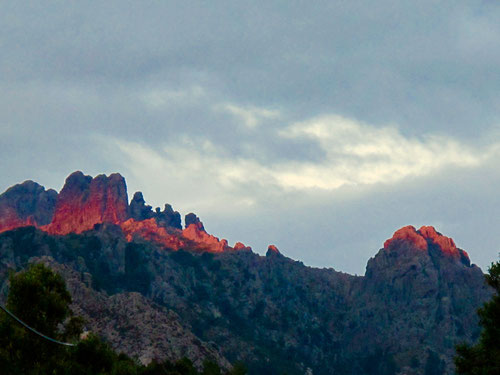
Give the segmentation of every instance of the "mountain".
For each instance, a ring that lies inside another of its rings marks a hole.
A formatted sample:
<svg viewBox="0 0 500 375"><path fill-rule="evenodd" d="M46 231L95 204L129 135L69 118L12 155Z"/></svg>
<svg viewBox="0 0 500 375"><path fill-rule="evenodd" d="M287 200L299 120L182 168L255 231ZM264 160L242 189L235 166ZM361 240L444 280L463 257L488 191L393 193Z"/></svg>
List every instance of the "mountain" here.
<svg viewBox="0 0 500 375"><path fill-rule="evenodd" d="M60 194L29 181L13 187L0 196L0 274L3 296L8 288L6 281L9 269L20 270L33 261L45 262L64 276L73 295L73 310L86 318L88 328L101 334L116 348L147 362L153 359L177 359L185 355L199 364L206 358L212 358L225 367L237 360L245 361L252 374L302 374L310 370L315 374L451 374L455 343L477 339L479 332L476 310L493 294L478 266L471 264L468 254L456 246L453 240L426 226L417 229L409 225L397 231L368 263L365 276L354 276L330 269L311 268L286 257L274 246L269 246L266 256L260 256L240 242L232 246L206 232L200 219L194 213L186 214L182 230L180 214L167 204L163 211L147 206L141 192L135 193L129 204L124 178L118 175L92 177L76 172L69 176Z"/></svg>

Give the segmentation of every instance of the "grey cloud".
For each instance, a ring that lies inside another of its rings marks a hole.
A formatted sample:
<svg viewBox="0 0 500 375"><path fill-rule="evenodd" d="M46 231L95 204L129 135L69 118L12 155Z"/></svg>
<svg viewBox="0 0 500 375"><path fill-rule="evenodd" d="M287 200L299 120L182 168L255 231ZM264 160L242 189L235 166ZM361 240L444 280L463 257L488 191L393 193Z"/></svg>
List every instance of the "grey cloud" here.
<svg viewBox="0 0 500 375"><path fill-rule="evenodd" d="M454 137L467 146L478 147L499 141L500 105L499 76L500 50L495 47L500 37L500 5L496 2L419 1L418 2L378 1L291 1L225 2L215 1L155 2L151 1L71 2L1 2L0 11L0 111L0 190L30 177L50 187L60 187L66 175L77 168L91 174L120 171L134 188L143 189L155 180L135 181L128 166L108 143L117 139L142 144L160 153L166 143L188 139L200 145L207 140L218 147L221 159L247 158L264 165L289 162L321 163L327 155L314 139L278 137L278 133L288 125L322 115L335 114L380 127L395 123L406 138L437 134ZM316 191L314 195L270 193L262 186L235 191L234 196L248 196L268 209L242 212L243 225L227 224L224 217L195 207L211 232L250 238L254 232L265 242L277 242L284 252L313 264L324 263L359 272L359 253L368 256L395 228L408 223L444 223L468 245L477 246L473 239L485 239L478 252L492 259L495 237L482 228L491 229L492 204L496 199L488 184L480 183L489 173L497 183L495 164L470 172L466 181L452 174L436 180L402 181L386 192L371 190L342 201ZM280 111L281 117L264 119L260 125L250 130L238 118L215 109L227 103L243 108L265 108ZM163 91L170 94L155 109L144 100L149 93ZM423 205L416 195L437 201L439 210ZM290 205L273 203L274 195L291 201ZM393 214L384 217L384 208L392 205ZM301 234L297 240L287 236L287 231ZM315 241L306 254L302 251L309 241ZM360 225L367 229L359 234L355 231ZM347 197L346 192L336 192L334 196ZM165 197L175 206L176 197ZM485 209L466 209L468 204ZM335 252L323 245L331 242ZM399 207L397 198L408 203ZM331 225L339 230L328 231Z"/></svg>

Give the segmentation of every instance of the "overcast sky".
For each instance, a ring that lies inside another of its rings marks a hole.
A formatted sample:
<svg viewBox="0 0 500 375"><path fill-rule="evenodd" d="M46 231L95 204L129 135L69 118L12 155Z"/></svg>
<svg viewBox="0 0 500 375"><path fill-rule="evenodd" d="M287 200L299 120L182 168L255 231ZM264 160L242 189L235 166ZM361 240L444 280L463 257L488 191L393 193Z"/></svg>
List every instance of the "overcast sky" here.
<svg viewBox="0 0 500 375"><path fill-rule="evenodd" d="M200 216L210 234L251 245L256 252L264 253L268 244L275 243L284 254L312 266L331 267L345 272L363 274L367 261L398 228L407 225L434 225L438 231L451 237L484 269L499 257L500 234L500 1L386 1L120 1L0 2L0 191L29 178L59 191L66 176L76 169L91 175L118 171L127 179L129 196L141 189L147 202L156 207L168 202L183 215L192 211Z"/></svg>

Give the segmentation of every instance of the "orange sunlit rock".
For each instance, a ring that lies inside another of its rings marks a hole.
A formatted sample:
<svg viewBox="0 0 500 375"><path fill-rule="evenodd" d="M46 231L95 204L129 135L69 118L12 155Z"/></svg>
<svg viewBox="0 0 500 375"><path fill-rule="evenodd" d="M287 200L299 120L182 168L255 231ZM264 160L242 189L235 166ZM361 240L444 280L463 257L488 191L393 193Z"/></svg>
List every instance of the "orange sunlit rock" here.
<svg viewBox="0 0 500 375"><path fill-rule="evenodd" d="M59 195L56 206L54 216L51 223L41 228L52 234L58 234L62 235L70 233L81 233L85 231L93 229L94 225L105 222L118 224L124 221L128 218L128 202L125 181L121 175L117 174L112 174L108 177L104 175L100 175L94 178L86 176L80 171L72 173L67 179L64 186Z"/></svg>
<svg viewBox="0 0 500 375"><path fill-rule="evenodd" d="M272 252L278 254L280 253L278 249L275 245L269 245L268 248L268 252Z"/></svg>
<svg viewBox="0 0 500 375"><path fill-rule="evenodd" d="M36 225L36 224L32 216L30 216L25 219L19 218L17 214L13 210L5 209L0 218L0 233L2 232L11 230L22 227Z"/></svg>
<svg viewBox="0 0 500 375"><path fill-rule="evenodd" d="M396 240L403 240L409 242L416 248L422 250L429 250L429 244L437 245L443 254L455 257L461 257L469 259L468 255L465 251L458 249L452 239L436 231L434 227L430 226L422 226L418 231L412 226L406 226L395 232L392 238L385 241L384 246L387 249L392 242Z"/></svg>
<svg viewBox="0 0 500 375"><path fill-rule="evenodd" d="M220 240L206 232L200 219L193 213L186 215L186 229L182 232L180 214L167 204L162 212L158 207L154 213L150 206L146 206L142 193L136 193L129 207L125 180L120 174L100 175L93 178L78 171L69 175L60 194L51 189L47 190L33 181L26 181L9 189L0 196L0 232L27 226L34 226L51 234L64 235L71 233L80 233L94 229L96 225L106 223L119 225L128 241L139 238L151 241L173 250L186 249L198 251L220 252L231 249L225 239ZM238 242L235 246L238 250L251 249Z"/></svg>
<svg viewBox="0 0 500 375"><path fill-rule="evenodd" d="M177 250L185 246L185 241L182 240L180 233L174 234L168 233L165 228L157 225L156 220L154 218L138 221L131 219L121 223L120 225L126 237L127 241L132 241L136 236L162 245L173 250Z"/></svg>
<svg viewBox="0 0 500 375"><path fill-rule="evenodd" d="M227 240L224 239L220 240L216 237L207 233L203 230L200 229L198 225L193 223L187 226L187 228L182 231L183 236L188 239L196 243L199 247L204 248L208 251L213 252L221 252L228 249L228 245Z"/></svg>
<svg viewBox="0 0 500 375"><path fill-rule="evenodd" d="M419 234L413 226L409 225L402 228L398 230L394 233L393 237L389 239L384 242L384 248L388 248L391 243L396 240L403 240L411 243L417 248L421 250L427 250L428 246L427 247L427 242L424 237Z"/></svg>
<svg viewBox="0 0 500 375"><path fill-rule="evenodd" d="M244 250L251 250L251 247L247 246L240 242L236 242L234 246L233 245L233 249L237 251Z"/></svg>
<svg viewBox="0 0 500 375"><path fill-rule="evenodd" d="M439 246L443 252L450 254L457 254L457 248L454 242L451 238L445 236L437 232L434 227L430 226L422 226L419 230L423 237L430 240Z"/></svg>
<svg viewBox="0 0 500 375"><path fill-rule="evenodd" d="M58 196L57 192L51 189L47 190L44 187L33 181L27 180L22 183L14 185L0 195L0 232L26 226L38 226L47 224L51 222Z"/></svg>

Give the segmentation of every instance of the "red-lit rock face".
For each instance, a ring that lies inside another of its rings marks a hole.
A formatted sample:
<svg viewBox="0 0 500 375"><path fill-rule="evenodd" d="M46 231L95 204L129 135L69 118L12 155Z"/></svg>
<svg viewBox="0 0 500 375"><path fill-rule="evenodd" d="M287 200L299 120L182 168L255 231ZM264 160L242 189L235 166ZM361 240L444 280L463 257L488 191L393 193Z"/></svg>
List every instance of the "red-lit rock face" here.
<svg viewBox="0 0 500 375"><path fill-rule="evenodd" d="M396 231L391 239L386 240L383 247L387 249L395 240L402 240L411 243L416 248L420 250L427 251L430 243L437 245L443 254L454 256L463 256L469 258L466 252L457 248L453 240L452 239L437 232L433 226L422 226L418 231L412 226L406 226Z"/></svg>
<svg viewBox="0 0 500 375"><path fill-rule="evenodd" d="M126 237L127 241L132 241L135 237L139 237L149 241L151 241L171 249L176 250L185 247L186 243L183 240L179 230L177 234L171 234L167 232L165 228L157 225L157 224L154 218L138 221L131 219L121 223L120 225Z"/></svg>
<svg viewBox="0 0 500 375"><path fill-rule="evenodd" d="M427 242L416 230L413 226L409 225L402 228L396 231L391 239L388 239L384 244L384 248L388 248L391 243L395 240L403 240L411 243L417 248L423 250L427 250Z"/></svg>
<svg viewBox="0 0 500 375"><path fill-rule="evenodd" d="M182 231L182 236L194 242L201 248L203 248L210 252L221 252L228 249L228 244L226 239L219 240L217 237L210 235L203 230L200 229L200 225L194 223L187 225L187 228Z"/></svg>
<svg viewBox="0 0 500 375"><path fill-rule="evenodd" d="M266 253L266 257L276 257L280 255L280 253L278 249L275 245L269 245Z"/></svg>
<svg viewBox="0 0 500 375"><path fill-rule="evenodd" d="M100 175L94 178L85 175L81 172L75 172L68 177L64 186L59 195L53 219L50 224L42 228L52 234L57 234L80 233L93 228L95 224L106 222L118 224L128 219L128 202L125 181L121 175L117 174L113 174L108 177L104 175Z"/></svg>
<svg viewBox="0 0 500 375"><path fill-rule="evenodd" d="M440 247L442 251L449 254L453 254L457 253L457 247L452 239L437 232L434 227L430 226L423 226L418 230L424 238L427 239L436 244Z"/></svg>
<svg viewBox="0 0 500 375"><path fill-rule="evenodd" d="M268 247L268 251L279 254L279 252L278 248L274 245L269 245Z"/></svg>
<svg viewBox="0 0 500 375"><path fill-rule="evenodd" d="M48 224L52 219L57 198L58 193L51 189L47 190L42 186L32 181L26 181L10 188L4 193L0 195L0 232L14 229L20 227L34 225L32 226Z"/></svg>
<svg viewBox="0 0 500 375"><path fill-rule="evenodd" d="M233 249L237 251L242 250L251 250L251 247L247 246L240 242L236 242L234 246L233 245Z"/></svg>
<svg viewBox="0 0 500 375"><path fill-rule="evenodd" d="M67 178L64 187L58 195L54 190L47 190L30 180L9 189L0 196L0 232L31 225L52 234L63 235L82 232L93 229L96 224L110 223L119 225L129 242L138 237L154 242L170 249L177 250L181 248L199 251L220 252L231 249L225 239L220 240L206 232L200 219L193 213L186 215L186 229L181 230L180 215L167 204L163 212L158 209L154 212L145 203L141 193L136 193L130 205L128 204L126 184L124 178L120 174L102 175L93 178L78 171L73 173ZM238 242L235 246L236 250L251 249Z"/></svg>
<svg viewBox="0 0 500 375"><path fill-rule="evenodd" d="M6 231L7 231L21 227L33 225L37 225L34 221L32 216L28 217L24 219L18 217L17 214L13 209L8 208L3 211L2 217L1 215L0 220L0 233Z"/></svg>

